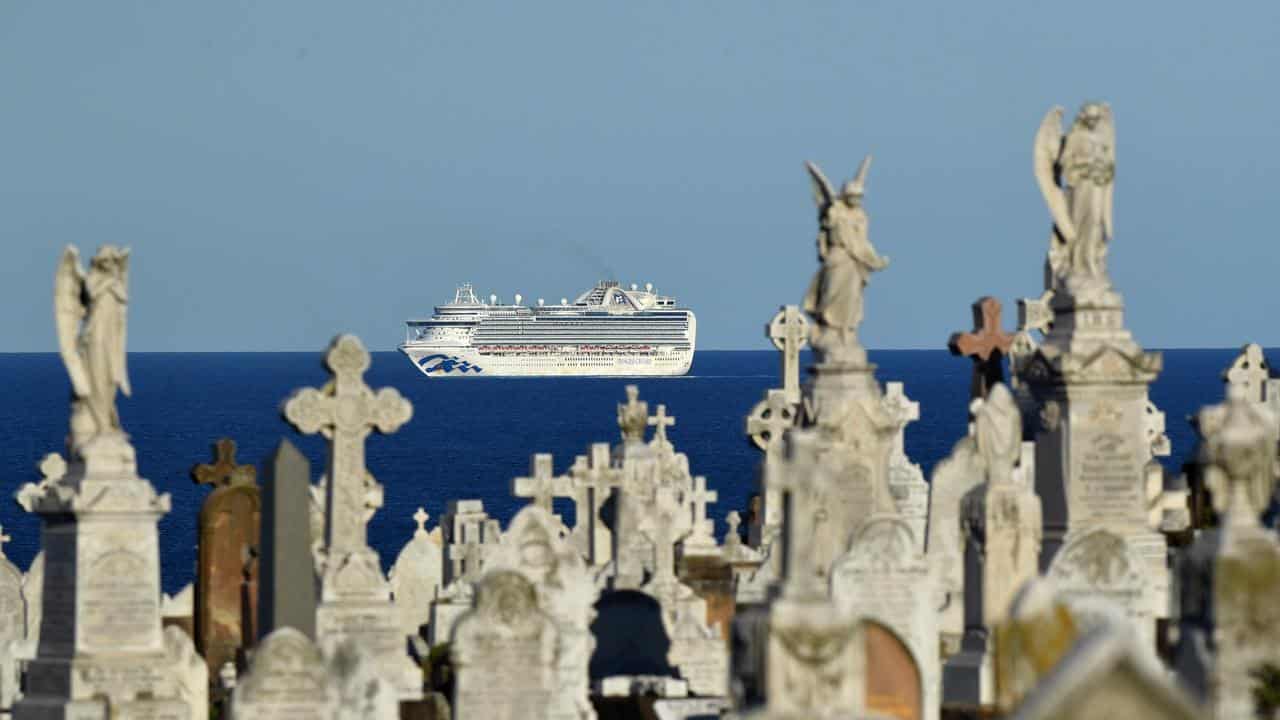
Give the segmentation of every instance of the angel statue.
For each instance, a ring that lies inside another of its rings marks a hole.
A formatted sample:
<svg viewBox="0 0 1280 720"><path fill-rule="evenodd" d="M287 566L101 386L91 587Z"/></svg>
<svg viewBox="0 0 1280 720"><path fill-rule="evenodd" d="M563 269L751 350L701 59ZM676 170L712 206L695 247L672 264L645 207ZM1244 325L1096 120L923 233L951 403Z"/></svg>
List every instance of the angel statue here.
<svg viewBox="0 0 1280 720"><path fill-rule="evenodd" d="M858 360L864 356L858 343L857 330L863 318L863 293L871 274L888 266L890 258L878 254L868 239L868 217L861 203L871 158L868 154L863 160L854 179L844 184L838 196L820 169L814 163L805 163L812 179L820 226L817 238L818 255L821 266L811 282L804 300L804 310L814 318L816 325L811 340L815 349L827 356L845 356L845 360Z"/></svg>
<svg viewBox="0 0 1280 720"><path fill-rule="evenodd" d="M1035 139L1034 166L1036 180L1048 206L1054 225L1049 253L1050 289L1066 284L1073 290L1090 286L1107 288L1110 284L1106 263L1109 242L1113 233L1113 182L1115 171L1115 133L1111 110L1106 103L1089 102L1083 105L1065 138L1061 131L1064 109L1056 106L1048 112L1041 124Z"/></svg>
<svg viewBox="0 0 1280 720"><path fill-rule="evenodd" d="M87 440L104 434L120 432L120 423L115 404L115 394L118 387L127 397L131 392L127 374L125 350L128 268L129 250L108 244L102 246L91 261L87 273L81 268L79 252L75 246L68 246L61 257L55 276L54 308L59 350L70 377L72 389L71 433L70 444L73 449L81 449Z"/></svg>

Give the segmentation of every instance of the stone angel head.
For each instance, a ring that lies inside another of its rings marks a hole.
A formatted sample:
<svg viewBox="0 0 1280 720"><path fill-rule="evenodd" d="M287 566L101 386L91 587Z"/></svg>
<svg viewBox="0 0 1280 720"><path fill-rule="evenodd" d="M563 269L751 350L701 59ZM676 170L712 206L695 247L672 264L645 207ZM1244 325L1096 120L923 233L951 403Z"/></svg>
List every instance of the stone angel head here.
<svg viewBox="0 0 1280 720"><path fill-rule="evenodd" d="M806 162L806 167L811 177L815 200L820 212L825 214L826 210L835 202L841 202L851 207L859 207L865 192L866 179L872 159L871 155L866 155L862 161L854 178L844 183L838 195L834 190L832 185L817 165L812 162Z"/></svg>

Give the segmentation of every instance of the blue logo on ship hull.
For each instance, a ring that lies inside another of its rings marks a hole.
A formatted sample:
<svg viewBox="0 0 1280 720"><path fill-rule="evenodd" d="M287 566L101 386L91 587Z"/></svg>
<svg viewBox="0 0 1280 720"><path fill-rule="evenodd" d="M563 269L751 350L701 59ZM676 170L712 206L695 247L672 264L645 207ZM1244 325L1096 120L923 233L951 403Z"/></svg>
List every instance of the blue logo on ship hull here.
<svg viewBox="0 0 1280 720"><path fill-rule="evenodd" d="M447 374L452 372L465 373L470 372L479 373L483 372L483 368L460 359L455 356L449 356L441 354L434 354L418 359L417 364L428 374L438 373Z"/></svg>

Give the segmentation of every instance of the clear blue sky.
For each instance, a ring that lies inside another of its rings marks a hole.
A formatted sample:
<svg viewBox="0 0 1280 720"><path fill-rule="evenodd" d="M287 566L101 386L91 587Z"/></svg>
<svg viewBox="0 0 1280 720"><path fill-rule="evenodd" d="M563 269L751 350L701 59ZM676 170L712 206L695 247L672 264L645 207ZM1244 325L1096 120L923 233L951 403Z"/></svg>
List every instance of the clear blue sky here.
<svg viewBox="0 0 1280 720"><path fill-rule="evenodd" d="M320 350L337 331L357 332L374 349L390 349L402 338L401 321L450 297L455 281L471 280L484 295L572 296L608 270L624 282L652 282L698 311L701 348L764 348L761 329L778 305L799 300L814 268L814 214L802 161L813 158L842 180L868 151L875 153L867 197L873 243L894 262L870 287L863 341L875 348L942 348L950 331L968 327L968 303L983 293L1003 298L1010 326L1015 298L1039 294L1048 219L1030 172L1032 136L1047 107L1097 98L1112 102L1119 136L1113 276L1129 302L1129 325L1148 347L1280 345L1280 245L1274 213L1280 166L1280 3L776 2L583 3L379 2L28 2L0 4L0 351L52 351L51 285L56 256L67 242L90 252L106 240L134 247L130 347L134 350Z"/></svg>

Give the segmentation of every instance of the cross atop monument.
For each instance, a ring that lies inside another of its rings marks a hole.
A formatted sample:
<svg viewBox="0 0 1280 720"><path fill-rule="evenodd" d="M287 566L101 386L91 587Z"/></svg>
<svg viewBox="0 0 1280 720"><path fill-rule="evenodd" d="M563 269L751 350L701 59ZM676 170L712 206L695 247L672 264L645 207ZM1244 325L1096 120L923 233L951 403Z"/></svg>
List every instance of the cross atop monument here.
<svg viewBox="0 0 1280 720"><path fill-rule="evenodd" d="M905 394L903 382L887 382L886 391L882 399L882 406L897 426L898 430L895 436L893 451L895 455L905 455L904 440L904 430L906 425L919 419L920 415L920 403L910 400Z"/></svg>
<svg viewBox="0 0 1280 720"><path fill-rule="evenodd" d="M392 433L412 417L412 405L393 388L383 388L375 392L363 381L363 375L370 365L370 354L355 335L340 335L333 340L325 356L325 362L334 378L321 389L305 388L295 391L283 406L284 418L304 434L320 433L331 442L326 476L329 484L329 519L326 530L326 548L332 551L356 551L367 547L365 508L366 487L365 438L375 430L384 433Z"/></svg>
<svg viewBox="0 0 1280 720"><path fill-rule="evenodd" d="M215 464L198 464L191 469L192 480L199 484L208 484L220 487L227 487L243 485L254 485L256 480L256 468L252 465L236 465L236 444L234 440L225 437L220 439L214 444Z"/></svg>
<svg viewBox="0 0 1280 720"><path fill-rule="evenodd" d="M417 529L415 531L415 535L426 535L428 534L424 527L429 518L429 514L425 512L424 508L418 507L416 511L412 517L417 525Z"/></svg>
<svg viewBox="0 0 1280 720"><path fill-rule="evenodd" d="M643 442L646 428L648 424L648 407L647 402L640 401L638 387L634 385L627 385L625 389L627 400L626 404L617 404L617 420L624 442Z"/></svg>
<svg viewBox="0 0 1280 720"><path fill-rule="evenodd" d="M765 399L756 404L746 419L746 433L754 444L768 455L774 455L781 451L783 437L786 430L795 426L798 404L787 401L785 390L769 389Z"/></svg>
<svg viewBox="0 0 1280 720"><path fill-rule="evenodd" d="M787 305L782 307L766 327L767 336L782 354L782 369L783 389L789 402L794 403L800 402L799 361L799 352L808 345L808 321L797 305Z"/></svg>
<svg viewBox="0 0 1280 720"><path fill-rule="evenodd" d="M716 502L718 498L718 492L707 488L705 476L695 476L694 481L694 488L688 497L693 509L693 520L695 529L707 516L707 508L708 504Z"/></svg>
<svg viewBox="0 0 1280 720"><path fill-rule="evenodd" d="M985 397L993 386L1004 381L1002 360L1008 353L1014 337L1001 329L1001 304L995 297L986 296L973 303L974 331L967 333L954 333L949 340L948 348L953 355L970 357L973 361L973 371L971 385L971 398Z"/></svg>
<svg viewBox="0 0 1280 720"><path fill-rule="evenodd" d="M667 436L667 428L676 425L676 417L667 415L665 404L658 404L656 415L647 418L647 424L655 428L652 444L658 447L672 447Z"/></svg>
<svg viewBox="0 0 1280 720"><path fill-rule="evenodd" d="M1223 378L1229 385L1242 391L1243 397L1254 403L1261 403L1266 401L1267 382L1270 377L1270 368L1261 347L1255 343L1250 343L1244 347L1228 369L1223 374Z"/></svg>
<svg viewBox="0 0 1280 720"><path fill-rule="evenodd" d="M512 480L512 494L517 497L532 498L532 504L537 505L549 513L553 512L552 505L554 497L572 497L572 481L570 477L553 475L553 456L548 453L538 453L531 457L530 477L517 477Z"/></svg>

